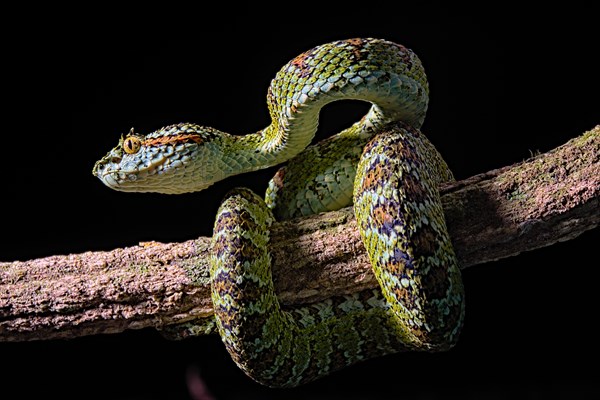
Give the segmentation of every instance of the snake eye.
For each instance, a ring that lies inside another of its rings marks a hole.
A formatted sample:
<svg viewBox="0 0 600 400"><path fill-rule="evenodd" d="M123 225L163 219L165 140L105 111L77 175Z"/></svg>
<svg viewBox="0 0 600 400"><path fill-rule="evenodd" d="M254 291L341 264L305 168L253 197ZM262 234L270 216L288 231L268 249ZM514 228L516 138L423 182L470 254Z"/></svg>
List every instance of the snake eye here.
<svg viewBox="0 0 600 400"><path fill-rule="evenodd" d="M141 146L141 139L135 136L130 136L124 139L123 146L124 151L128 154L134 154L138 152Z"/></svg>

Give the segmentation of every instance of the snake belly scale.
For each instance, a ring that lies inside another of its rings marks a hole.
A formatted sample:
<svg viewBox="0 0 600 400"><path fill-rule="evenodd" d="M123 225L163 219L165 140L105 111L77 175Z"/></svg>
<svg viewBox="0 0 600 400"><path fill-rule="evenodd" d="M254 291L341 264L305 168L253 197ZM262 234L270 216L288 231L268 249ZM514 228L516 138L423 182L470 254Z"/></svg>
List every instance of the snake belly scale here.
<svg viewBox="0 0 600 400"><path fill-rule="evenodd" d="M190 123L167 126L144 136L132 131L95 165L93 173L112 189L131 192L185 193L201 190L229 176L285 163L270 182L264 200L246 188L235 189L226 196L218 211L214 229L210 272L216 325L226 348L238 366L257 382L274 387L289 387L305 383L361 360L405 350L444 351L456 344L464 319L464 293L460 273L446 226L438 191L439 185L454 178L438 151L419 130L425 117L428 101L428 85L421 62L411 50L386 40L359 38L328 43L306 51L287 63L276 75L268 89L267 100L272 123L257 133L238 136ZM358 227L381 289L332 298L310 306L282 309L272 286L269 226L275 221L337 209L353 204ZM360 99L373 104L367 114L351 127L312 146L321 108L330 102L344 99Z"/></svg>

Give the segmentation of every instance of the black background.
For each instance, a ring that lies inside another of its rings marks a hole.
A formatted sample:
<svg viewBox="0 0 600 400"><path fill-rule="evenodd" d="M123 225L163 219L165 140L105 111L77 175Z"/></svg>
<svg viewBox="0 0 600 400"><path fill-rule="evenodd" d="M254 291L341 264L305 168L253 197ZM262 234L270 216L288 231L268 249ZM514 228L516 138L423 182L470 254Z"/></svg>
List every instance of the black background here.
<svg viewBox="0 0 600 400"><path fill-rule="evenodd" d="M171 19L123 33L127 21L88 26L84 22L47 28L34 40L5 43L4 121L1 176L3 233L0 260L8 261L134 245L141 241L182 241L201 235L210 237L215 210L227 189L244 184L261 193L274 169L230 179L203 192L176 196L118 193L103 186L90 172L94 163L116 144L120 134L134 126L138 132L148 132L167 124L188 121L239 134L254 132L270 123L264 97L271 78L290 59L313 46L333 40L364 36L381 37L406 45L420 56L430 80L431 102L423 131L431 138L459 179L524 160L537 151L546 152L600 123L597 68L598 34L593 25L582 22L569 25L546 22L537 17L520 20L499 16L455 18L432 8L423 21L391 11L379 19L366 13L348 17L324 15L265 19L203 15L197 25L180 28L181 21ZM442 354L401 354L368 361L301 388L286 391L265 389L249 380L233 365L217 336L169 342L151 329L63 341L0 344L0 385L17 388L20 398L187 399L186 371L197 371L217 399L246 398L383 398L424 399L461 398L492 399L517 398L539 399L553 395L585 398L599 392L597 372L598 344L595 324L598 302L594 271L597 267L597 230L563 243L464 271L468 305L465 329L455 350ZM360 102L339 102L323 109L318 137L326 137L356 120L368 108Z"/></svg>

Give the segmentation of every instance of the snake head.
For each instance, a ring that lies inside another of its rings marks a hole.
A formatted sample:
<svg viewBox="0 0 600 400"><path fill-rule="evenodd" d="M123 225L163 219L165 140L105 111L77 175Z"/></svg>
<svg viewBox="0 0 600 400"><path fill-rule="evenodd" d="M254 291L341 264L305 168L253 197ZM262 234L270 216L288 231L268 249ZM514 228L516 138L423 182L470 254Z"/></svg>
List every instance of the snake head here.
<svg viewBox="0 0 600 400"><path fill-rule="evenodd" d="M213 141L219 136L219 132L213 129L192 124L178 124L168 126L144 136L135 133L133 127L126 136L121 136L119 143L94 165L92 173L107 186L118 191L133 192L151 192L173 194L203 190L223 177L213 160L218 160L218 146L213 145Z"/></svg>

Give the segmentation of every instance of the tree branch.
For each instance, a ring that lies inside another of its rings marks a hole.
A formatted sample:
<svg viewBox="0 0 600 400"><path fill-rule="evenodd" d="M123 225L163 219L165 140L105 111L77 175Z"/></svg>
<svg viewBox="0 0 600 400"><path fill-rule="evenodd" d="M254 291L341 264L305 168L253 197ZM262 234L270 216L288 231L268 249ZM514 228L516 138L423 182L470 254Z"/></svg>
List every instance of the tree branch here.
<svg viewBox="0 0 600 400"><path fill-rule="evenodd" d="M18 341L65 338L151 327L160 328L212 315L207 262L211 238L201 237L187 242L164 244L153 242L106 252L92 252L63 256L54 256L23 262L0 263L0 341ZM462 269L574 238L585 231L597 227L600 217L600 125L558 148L517 165L487 172L443 187L441 193L449 229ZM377 286L357 230L351 207L338 211L275 224L272 231L275 285L281 300L286 305L303 304L322 300L333 295L346 294Z"/></svg>

